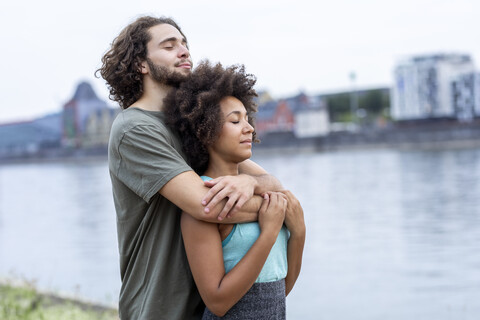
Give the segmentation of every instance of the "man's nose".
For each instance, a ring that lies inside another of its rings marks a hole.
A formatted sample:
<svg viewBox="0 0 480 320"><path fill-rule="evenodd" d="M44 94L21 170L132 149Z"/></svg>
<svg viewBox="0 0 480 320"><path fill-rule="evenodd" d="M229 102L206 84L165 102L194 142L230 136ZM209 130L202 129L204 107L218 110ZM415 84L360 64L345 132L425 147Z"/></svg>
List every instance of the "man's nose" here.
<svg viewBox="0 0 480 320"><path fill-rule="evenodd" d="M189 49L184 45L180 45L179 54L180 57L184 58L188 58L190 56L189 51Z"/></svg>

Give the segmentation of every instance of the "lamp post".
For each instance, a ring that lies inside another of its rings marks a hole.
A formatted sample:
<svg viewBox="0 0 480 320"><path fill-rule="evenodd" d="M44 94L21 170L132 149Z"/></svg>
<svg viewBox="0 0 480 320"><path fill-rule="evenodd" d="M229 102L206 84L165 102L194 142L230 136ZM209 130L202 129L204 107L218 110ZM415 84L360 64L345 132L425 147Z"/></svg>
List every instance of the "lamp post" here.
<svg viewBox="0 0 480 320"><path fill-rule="evenodd" d="M353 70L349 75L351 83L351 84L350 105L351 119L352 123L356 124L356 115L358 107L358 99L355 86L356 74Z"/></svg>

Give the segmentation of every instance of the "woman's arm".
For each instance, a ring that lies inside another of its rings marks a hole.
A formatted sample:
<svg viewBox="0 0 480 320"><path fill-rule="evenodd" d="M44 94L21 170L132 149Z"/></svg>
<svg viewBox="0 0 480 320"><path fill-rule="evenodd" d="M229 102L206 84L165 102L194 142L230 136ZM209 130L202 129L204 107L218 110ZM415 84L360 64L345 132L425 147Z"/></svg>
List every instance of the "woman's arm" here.
<svg viewBox="0 0 480 320"><path fill-rule="evenodd" d="M194 219L190 214L182 213L181 222L182 234L190 267L198 289L203 300L209 310L218 316L223 316L251 287L260 273L279 232L283 223L286 206L286 199L279 193L273 193L266 197L259 213L259 221L261 232L259 237L238 264L229 272L225 274L221 241L217 224L213 224Z"/></svg>
<svg viewBox="0 0 480 320"><path fill-rule="evenodd" d="M286 287L286 296L291 291L299 275L301 268L305 239L306 229L304 221L303 210L299 202L293 194L287 190L281 192L286 195L288 203L285 218L285 224L290 232L290 236L287 247L288 271L285 281Z"/></svg>

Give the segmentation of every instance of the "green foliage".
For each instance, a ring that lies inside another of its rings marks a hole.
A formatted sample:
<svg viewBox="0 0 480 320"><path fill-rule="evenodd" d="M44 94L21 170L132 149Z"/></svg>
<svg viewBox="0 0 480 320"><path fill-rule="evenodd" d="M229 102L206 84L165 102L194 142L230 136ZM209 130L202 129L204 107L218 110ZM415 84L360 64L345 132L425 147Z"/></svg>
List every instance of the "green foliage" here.
<svg viewBox="0 0 480 320"><path fill-rule="evenodd" d="M7 285L0 285L0 320L63 320L67 319L72 320L109 320L118 319L116 311L107 309L97 310L91 307L63 299L53 299L38 293L32 286L16 287Z"/></svg>
<svg viewBox="0 0 480 320"><path fill-rule="evenodd" d="M341 122L345 118L348 113L348 118L351 118L350 113L350 93L341 93L337 94L331 95L327 97L327 103L331 122Z"/></svg>
<svg viewBox="0 0 480 320"><path fill-rule="evenodd" d="M368 113L377 114L381 113L381 112L384 107L383 105L382 94L380 90L370 90L366 92L365 93L365 94L360 97L359 102L359 107L365 109Z"/></svg>
<svg viewBox="0 0 480 320"><path fill-rule="evenodd" d="M364 109L366 112L367 118L372 119L389 114L390 102L390 95L388 89L372 89L370 90L357 91L356 93L358 101L357 109ZM352 92L342 92L344 93L332 94L326 96L331 122L346 122L354 120L357 117L352 117L351 110L351 106Z"/></svg>

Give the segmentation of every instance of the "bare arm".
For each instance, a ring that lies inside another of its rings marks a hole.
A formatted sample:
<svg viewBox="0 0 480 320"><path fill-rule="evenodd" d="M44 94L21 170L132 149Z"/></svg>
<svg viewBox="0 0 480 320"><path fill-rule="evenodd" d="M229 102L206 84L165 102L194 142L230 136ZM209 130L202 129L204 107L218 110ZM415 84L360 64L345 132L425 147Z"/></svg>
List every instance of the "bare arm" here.
<svg viewBox="0 0 480 320"><path fill-rule="evenodd" d="M303 210L299 202L291 192L287 190L283 190L282 193L286 195L288 203L285 218L285 224L290 232L290 236L287 247L288 271L285 281L286 287L286 296L291 291L299 275L301 268L306 231L303 213Z"/></svg>
<svg viewBox="0 0 480 320"><path fill-rule="evenodd" d="M204 184L201 178L194 171L187 171L178 175L165 184L159 192L163 196L169 200L184 211L192 215L195 219L210 222L223 223L236 223L241 222L256 221L258 217L258 213L263 199L259 196L250 197L236 214L223 221L218 217L227 202L225 198L214 206L208 208L208 210L203 206L201 202L205 195L210 190Z"/></svg>
<svg viewBox="0 0 480 320"><path fill-rule="evenodd" d="M283 187L279 180L275 177L271 175L262 167L251 160L246 160L241 163L239 167L239 171L241 174L245 174L249 175L255 179L257 183L255 190L255 194L262 194L269 191L282 191Z"/></svg>
<svg viewBox="0 0 480 320"><path fill-rule="evenodd" d="M239 166L239 176L225 176L203 182L206 186L211 188L202 200L202 204L209 210L228 197L228 201L219 215L223 218L224 216L233 217L254 194L259 195L269 191L279 191L283 189L281 183L273 176L268 174L262 167L250 160L244 160Z"/></svg>
<svg viewBox="0 0 480 320"><path fill-rule="evenodd" d="M285 279L285 294L288 295L293 288L296 281L299 275L301 269L303 252L305 239L305 234L301 235L293 234L291 232L288 242L287 251L288 267L288 271L287 275Z"/></svg>
<svg viewBox="0 0 480 320"><path fill-rule="evenodd" d="M259 237L239 263L229 272L225 274L221 241L217 224L208 223L194 219L189 215L184 213L181 220L182 234L190 267L198 289L203 300L210 311L219 316L223 316L251 287L260 273L279 232L283 223L283 218L285 213L286 201L280 194L270 194L270 200L265 200L259 213L261 233Z"/></svg>

